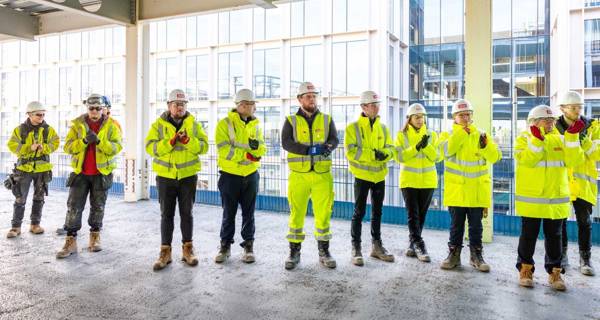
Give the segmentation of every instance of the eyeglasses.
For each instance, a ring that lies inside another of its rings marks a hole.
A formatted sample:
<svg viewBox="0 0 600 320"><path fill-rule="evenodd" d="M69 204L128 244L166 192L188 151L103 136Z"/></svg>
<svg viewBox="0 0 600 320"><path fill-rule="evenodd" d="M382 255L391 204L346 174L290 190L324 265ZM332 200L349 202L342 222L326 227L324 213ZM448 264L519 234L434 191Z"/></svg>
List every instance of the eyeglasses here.
<svg viewBox="0 0 600 320"><path fill-rule="evenodd" d="M97 107L92 106L88 107L89 112L90 111L95 111L93 110L97 111L101 111L102 109L102 107Z"/></svg>
<svg viewBox="0 0 600 320"><path fill-rule="evenodd" d="M539 120L547 122L555 122L556 120L556 118L552 117L547 117L543 118L539 118Z"/></svg>
<svg viewBox="0 0 600 320"><path fill-rule="evenodd" d="M32 115L39 117L43 117L46 115L43 113L36 113Z"/></svg>

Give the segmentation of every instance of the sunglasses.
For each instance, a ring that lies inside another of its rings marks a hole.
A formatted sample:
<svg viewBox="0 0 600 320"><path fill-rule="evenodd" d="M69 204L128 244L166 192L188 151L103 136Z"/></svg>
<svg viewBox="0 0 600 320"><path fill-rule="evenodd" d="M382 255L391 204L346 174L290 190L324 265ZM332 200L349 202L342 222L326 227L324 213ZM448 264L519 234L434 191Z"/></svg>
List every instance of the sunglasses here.
<svg viewBox="0 0 600 320"><path fill-rule="evenodd" d="M90 111L95 111L93 110L97 111L101 111L102 109L102 107L95 107L92 106L88 107L89 112Z"/></svg>
<svg viewBox="0 0 600 320"><path fill-rule="evenodd" d="M32 115L39 117L43 117L46 115L43 113L36 113Z"/></svg>

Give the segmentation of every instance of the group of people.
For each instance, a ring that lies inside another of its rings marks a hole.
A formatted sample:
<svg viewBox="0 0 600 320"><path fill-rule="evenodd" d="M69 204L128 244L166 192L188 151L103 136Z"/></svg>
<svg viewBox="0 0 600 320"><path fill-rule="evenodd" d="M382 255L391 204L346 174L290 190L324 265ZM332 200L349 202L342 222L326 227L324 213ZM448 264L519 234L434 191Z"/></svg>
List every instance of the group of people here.
<svg viewBox="0 0 600 320"><path fill-rule="evenodd" d="M394 141L389 130L379 117L380 99L374 91L364 91L360 97L361 115L345 129L344 146L350 172L355 176L354 187L355 204L351 225L351 263L357 266L364 266L361 242L363 220L369 195L371 204L371 257L388 262L395 259L382 244L381 221L388 162L394 160L401 164L400 187L408 215L409 243L405 254L424 262L431 262L422 234L428 209L438 181L436 163L444 161L444 206L448 207L451 219L448 255L441 264L441 269L453 269L461 265L461 253L467 219L471 266L482 272L490 272L490 265L483 259L482 220L491 204L491 165L501 159L502 154L492 138L472 123L474 108L468 100L460 99L452 105L453 128L439 134L427 127L427 111L422 104L411 104L406 113L406 122ZM568 261L566 254L567 239L565 222L573 205L579 229L580 272L586 275L595 275L591 263L591 213L597 197L596 161L600 160L600 123L581 116L583 100L577 92L568 92L560 103L562 114L559 118L551 108L543 105L533 108L528 115L528 129L518 136L514 155L516 160L516 214L522 217L522 229L518 249L519 285L533 287L534 251L539 229L543 223L546 253L545 264L551 286L557 290L566 290L561 276ZM297 97L300 107L296 113L286 117L281 133L282 148L286 151L289 169L288 196L290 211L287 236L290 254L285 261L285 269L295 269L300 262L301 245L305 238L304 224L310 199L314 215L314 235L318 243L319 262L325 267L336 268L336 261L329 251L331 237L330 222L334 201L331 154L339 144L336 126L331 116L320 111L317 105L318 92L312 83L304 82L298 88ZM199 156L208 152L209 140L202 126L187 110L188 99L184 91L176 89L169 94L166 111L152 124L145 140L145 150L152 158L161 213L161 243L159 256L152 268L157 272L171 263L175 208L178 203L182 238L182 260L191 267L199 264L193 248L193 205L195 201L197 177L201 164ZM214 259L216 263L224 263L231 256L231 246L234 242L236 213L241 206L242 262L254 263L255 205L258 191L260 162L266 151L263 133L255 113L257 100L251 90L241 89L234 97L235 106L216 126L215 138L220 176L218 182L223 211L219 249ZM90 197L90 236L88 248L91 252L101 251L100 236L107 193L111 186L115 157L122 149L121 127L110 116L110 103L106 97L93 94L85 101L88 112L74 119L67 135L63 149L71 158L72 172L67 181L69 192L65 225L58 230L66 233L64 245L55 257L64 259L77 251L76 239L88 193ZM45 107L37 101L27 105L27 121L15 128L8 143L9 149L19 157L14 170L5 183L16 197L12 225L7 238L19 237L25 209L25 201L32 182L34 187L30 232L37 235L45 231L40 226L42 208L53 168L48 156L59 147L59 136L44 120Z"/></svg>

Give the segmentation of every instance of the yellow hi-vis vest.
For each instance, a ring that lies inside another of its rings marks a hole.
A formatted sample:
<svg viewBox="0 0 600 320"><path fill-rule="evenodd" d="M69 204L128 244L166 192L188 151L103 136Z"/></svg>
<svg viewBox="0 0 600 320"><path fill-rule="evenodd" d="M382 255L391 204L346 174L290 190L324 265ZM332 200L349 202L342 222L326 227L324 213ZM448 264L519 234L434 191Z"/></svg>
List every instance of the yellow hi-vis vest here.
<svg viewBox="0 0 600 320"><path fill-rule="evenodd" d="M572 168L568 168L569 177L570 199L573 201L579 198L588 202L595 206L597 202L597 182L598 174L596 164L600 159L600 124L597 120L593 120L587 131L588 133L586 137L581 142L581 146L584 152L584 162Z"/></svg>
<svg viewBox="0 0 600 320"><path fill-rule="evenodd" d="M480 130L473 125L469 125L470 135L465 131L461 125L454 124L451 132L443 132L440 136L440 151L444 155L444 206L464 207L487 208L491 206L491 189L490 166L501 159L502 155L492 137L488 134L488 143L484 149L479 149Z"/></svg>
<svg viewBox="0 0 600 320"><path fill-rule="evenodd" d="M111 118L104 117L97 136L100 142L96 146L96 165L99 172L104 175L108 175L116 168L117 164L115 158L118 153L122 150L122 143L121 130L116 126ZM82 140L86 137L89 127L86 121L87 114L84 114L72 121L72 125L67 134L63 148L64 152L71 155L71 165L75 174L81 173L86 152L88 145Z"/></svg>
<svg viewBox="0 0 600 320"><path fill-rule="evenodd" d="M437 180L438 178L435 163L442 160L438 147L438 137L436 132L428 130L425 125L417 131L413 126L408 125L406 132L401 131L397 134L395 159L401 164L400 182L399 182L400 188L409 188L426 189L437 188ZM427 146L419 151L416 150L416 146L425 134L429 135L429 141Z"/></svg>
<svg viewBox="0 0 600 320"><path fill-rule="evenodd" d="M266 152L266 148L258 119L253 117L248 123L243 121L238 113L234 109L228 113L228 117L220 120L217 126L215 136L215 142L217 146L218 154L218 165L224 172L245 177L257 171L260 166L260 161L252 161L246 158L246 154L249 153L255 157L262 157ZM249 139L254 139L259 141L259 146L257 150L252 150L248 144Z"/></svg>
<svg viewBox="0 0 600 320"><path fill-rule="evenodd" d="M21 132L23 124L15 128L7 144L9 150L19 158L17 162L17 169L26 172L44 172L51 171L53 166L48 156L57 149L60 143L60 139L53 128L49 126L45 128L41 125L34 129L28 132L24 140ZM34 142L42 145L42 151L31 151L31 146ZM49 132L44 132L46 130Z"/></svg>
<svg viewBox="0 0 600 320"><path fill-rule="evenodd" d="M380 118L378 116L371 127L369 118L361 115L357 121L349 124L346 128L344 140L346 153L346 158L348 159L350 172L355 175L356 178L375 183L384 181L388 173L387 162L392 160L394 153L391 136L386 126L380 122ZM380 161L375 158L375 148L389 156L385 160Z"/></svg>
<svg viewBox="0 0 600 320"><path fill-rule="evenodd" d="M569 185L567 168L581 164L584 160L584 154L578 138L578 134L565 133L563 138L556 128L552 131L544 136L544 141L537 139L528 131L523 132L517 139L517 143L515 151L516 165L516 184L515 207L517 215L526 217L550 219L563 219L568 217L570 213Z"/></svg>
<svg viewBox="0 0 600 320"><path fill-rule="evenodd" d="M180 180L197 174L201 169L200 155L208 152L208 139L201 125L195 121L194 117L188 113L183 122L178 132L186 131L190 139L187 144L183 144L178 140L173 147L169 142L176 133L176 127L168 121L169 111L166 111L153 123L146 137L146 152L153 157L154 157L152 167L156 174L161 177Z"/></svg>
<svg viewBox="0 0 600 320"><path fill-rule="evenodd" d="M329 115L318 112L315 117L312 124L312 128L309 127L308 123L304 117L296 115L291 115L286 118L291 123L294 141L309 147L313 145L326 143L329 133L329 127L331 120ZM320 155L314 156L297 154L288 152L287 158L289 170L303 173L311 171L311 166L318 173L325 173L330 171L331 165L331 154L327 157Z"/></svg>

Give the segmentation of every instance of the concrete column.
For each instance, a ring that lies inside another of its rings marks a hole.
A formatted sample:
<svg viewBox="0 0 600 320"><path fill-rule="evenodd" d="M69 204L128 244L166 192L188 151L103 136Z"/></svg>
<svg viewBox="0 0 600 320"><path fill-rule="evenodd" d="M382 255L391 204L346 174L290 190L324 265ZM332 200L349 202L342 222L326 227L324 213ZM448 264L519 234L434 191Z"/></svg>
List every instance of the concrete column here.
<svg viewBox="0 0 600 320"><path fill-rule="evenodd" d="M145 151L144 139L149 127L149 115L150 111L149 94L149 24L142 23L136 26L126 27L126 81L125 85L126 91L126 101L124 109L125 121L122 125L125 132L124 140L125 180L124 200L134 202L141 199L149 199L148 178L149 169Z"/></svg>
<svg viewBox="0 0 600 320"><path fill-rule="evenodd" d="M491 14L492 0L465 0L465 96L473 105L475 109L474 116L474 122L477 127L483 130L491 137L492 119L492 34ZM493 230L493 202L483 223L484 227L483 238L484 242L491 242Z"/></svg>

